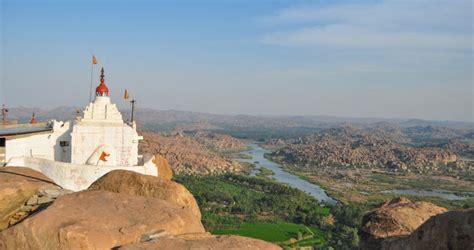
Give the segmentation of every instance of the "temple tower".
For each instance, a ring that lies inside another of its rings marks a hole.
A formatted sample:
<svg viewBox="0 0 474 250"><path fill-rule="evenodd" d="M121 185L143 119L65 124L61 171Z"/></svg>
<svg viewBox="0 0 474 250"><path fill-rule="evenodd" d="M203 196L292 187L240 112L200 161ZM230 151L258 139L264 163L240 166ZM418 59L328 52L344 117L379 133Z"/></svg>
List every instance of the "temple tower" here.
<svg viewBox="0 0 474 250"><path fill-rule="evenodd" d="M104 68L101 68L100 83L96 88L94 101L87 106L84 111L82 117L78 117L71 133L71 163L76 164L101 165L114 166L130 166L137 165L138 161L138 144L142 137L137 135L135 122L129 124L125 123L115 104L111 103L109 95L109 90L105 82Z"/></svg>

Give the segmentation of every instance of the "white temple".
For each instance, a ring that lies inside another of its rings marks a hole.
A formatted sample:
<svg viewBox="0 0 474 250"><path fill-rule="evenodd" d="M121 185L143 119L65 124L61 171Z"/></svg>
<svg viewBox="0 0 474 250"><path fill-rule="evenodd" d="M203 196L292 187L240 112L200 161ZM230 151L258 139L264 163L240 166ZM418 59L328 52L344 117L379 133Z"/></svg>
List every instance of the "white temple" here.
<svg viewBox="0 0 474 250"><path fill-rule="evenodd" d="M100 84L96 89L96 97L93 103L89 104L84 111L84 116L76 121L71 134L71 162L75 164L102 165L122 166L135 165L138 163L138 142L143 138L137 134L135 121L130 124L125 124L122 117L115 104L111 103L107 86L105 85L104 76L102 71ZM107 160L103 161L99 160L103 151L107 154Z"/></svg>
<svg viewBox="0 0 474 250"><path fill-rule="evenodd" d="M138 155L138 144L143 138L137 134L135 122L125 123L115 104L111 103L109 92L104 80L104 71L102 68L100 82L96 90L95 100L86 107L82 117L77 117L73 125L69 122L59 122L54 120L47 124L17 125L0 127L0 148L3 144L3 158L7 166L24 166L40 171L66 189L79 190L86 189L91 183L107 172L117 169L123 169L151 175L158 176L157 167L152 163L153 157Z"/></svg>

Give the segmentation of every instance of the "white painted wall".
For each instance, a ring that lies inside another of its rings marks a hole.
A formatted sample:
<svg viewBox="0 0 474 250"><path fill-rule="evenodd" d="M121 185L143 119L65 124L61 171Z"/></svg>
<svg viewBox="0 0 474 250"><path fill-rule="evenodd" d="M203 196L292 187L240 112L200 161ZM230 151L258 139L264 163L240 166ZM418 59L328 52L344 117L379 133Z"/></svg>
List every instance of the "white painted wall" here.
<svg viewBox="0 0 474 250"><path fill-rule="evenodd" d="M59 161L70 161L70 147L60 147L60 141L70 141L70 122L62 122L52 121L53 125L53 131L15 137L6 140L5 157L7 162L14 157L34 157Z"/></svg>
<svg viewBox="0 0 474 250"><path fill-rule="evenodd" d="M122 116L115 104L110 103L110 98L105 96L96 96L94 102L89 104L84 111L83 117L78 119L72 130L71 139L71 163L78 164L87 164L88 160L96 154L98 150L105 148L113 148L104 152L111 155L106 162L100 163L110 166L120 166L137 165L138 161L138 144L142 137L137 135L135 123L131 126L123 122Z"/></svg>
<svg viewBox="0 0 474 250"><path fill-rule="evenodd" d="M138 143L140 138L135 130L126 124L117 124L97 123L81 122L74 125L71 137L72 154L71 163L78 164L86 164L87 161L99 147L103 147L105 146L114 148L113 152L105 152L108 154L118 154L111 157L115 159L115 161L110 160L106 164L111 166L124 165L137 165L138 157Z"/></svg>
<svg viewBox="0 0 474 250"><path fill-rule="evenodd" d="M42 173L46 176L51 179L57 184L66 189L69 189L75 191L85 190L96 180L107 173L114 170L126 170L154 176L158 176L158 172L157 168L152 162L155 157L147 157L144 163L144 166L105 166L83 165L60 162L37 158L27 157L18 157L10 159L6 166L28 167Z"/></svg>

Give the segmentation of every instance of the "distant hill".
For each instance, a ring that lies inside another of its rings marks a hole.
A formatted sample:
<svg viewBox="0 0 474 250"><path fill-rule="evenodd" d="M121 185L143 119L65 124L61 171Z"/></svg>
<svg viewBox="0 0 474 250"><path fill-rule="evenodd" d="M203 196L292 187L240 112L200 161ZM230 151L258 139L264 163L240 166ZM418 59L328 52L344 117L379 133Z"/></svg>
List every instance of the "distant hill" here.
<svg viewBox="0 0 474 250"><path fill-rule="evenodd" d="M241 127L281 128L304 127L329 127L346 123L354 125L393 126L402 127L415 127L420 126L432 128L441 126L453 129L461 129L470 131L474 131L474 122L444 121L432 121L417 119L397 119L375 118L358 118L348 117L326 116L321 115L315 116L290 116L292 115L272 116L236 115L223 115L197 112L170 110L157 110L145 108L136 110L135 117L140 127L147 128L155 128L158 130L174 129L178 124L180 126L198 124L202 127L206 127L206 123L209 127ZM38 120L48 120L52 119L63 120L73 120L77 111L82 112L82 108L65 106L52 109L29 108L23 107L10 108L9 119L17 119L21 122L27 122L31 117L31 115L34 111ZM130 119L130 110L122 110L124 119Z"/></svg>

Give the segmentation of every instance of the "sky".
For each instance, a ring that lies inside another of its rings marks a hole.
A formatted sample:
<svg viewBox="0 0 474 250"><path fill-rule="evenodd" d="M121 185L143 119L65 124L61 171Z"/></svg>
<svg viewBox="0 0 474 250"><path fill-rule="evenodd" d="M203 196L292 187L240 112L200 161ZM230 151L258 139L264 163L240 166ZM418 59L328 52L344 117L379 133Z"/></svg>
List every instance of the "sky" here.
<svg viewBox="0 0 474 250"><path fill-rule="evenodd" d="M105 67L106 81L113 100L123 109L130 105L121 98L126 87L137 103L137 108L150 108L164 110L180 110L224 114L275 115L318 115L470 121L474 120L473 11L474 0L420 1L413 0L377 1L221 0L182 1L106 0L89 1L67 0L46 1L0 0L0 80L0 102L12 107L23 106L27 107L52 108L60 106L85 106L89 99L91 75L91 55L96 54L99 63L93 69L93 85L97 86L100 67Z"/></svg>

